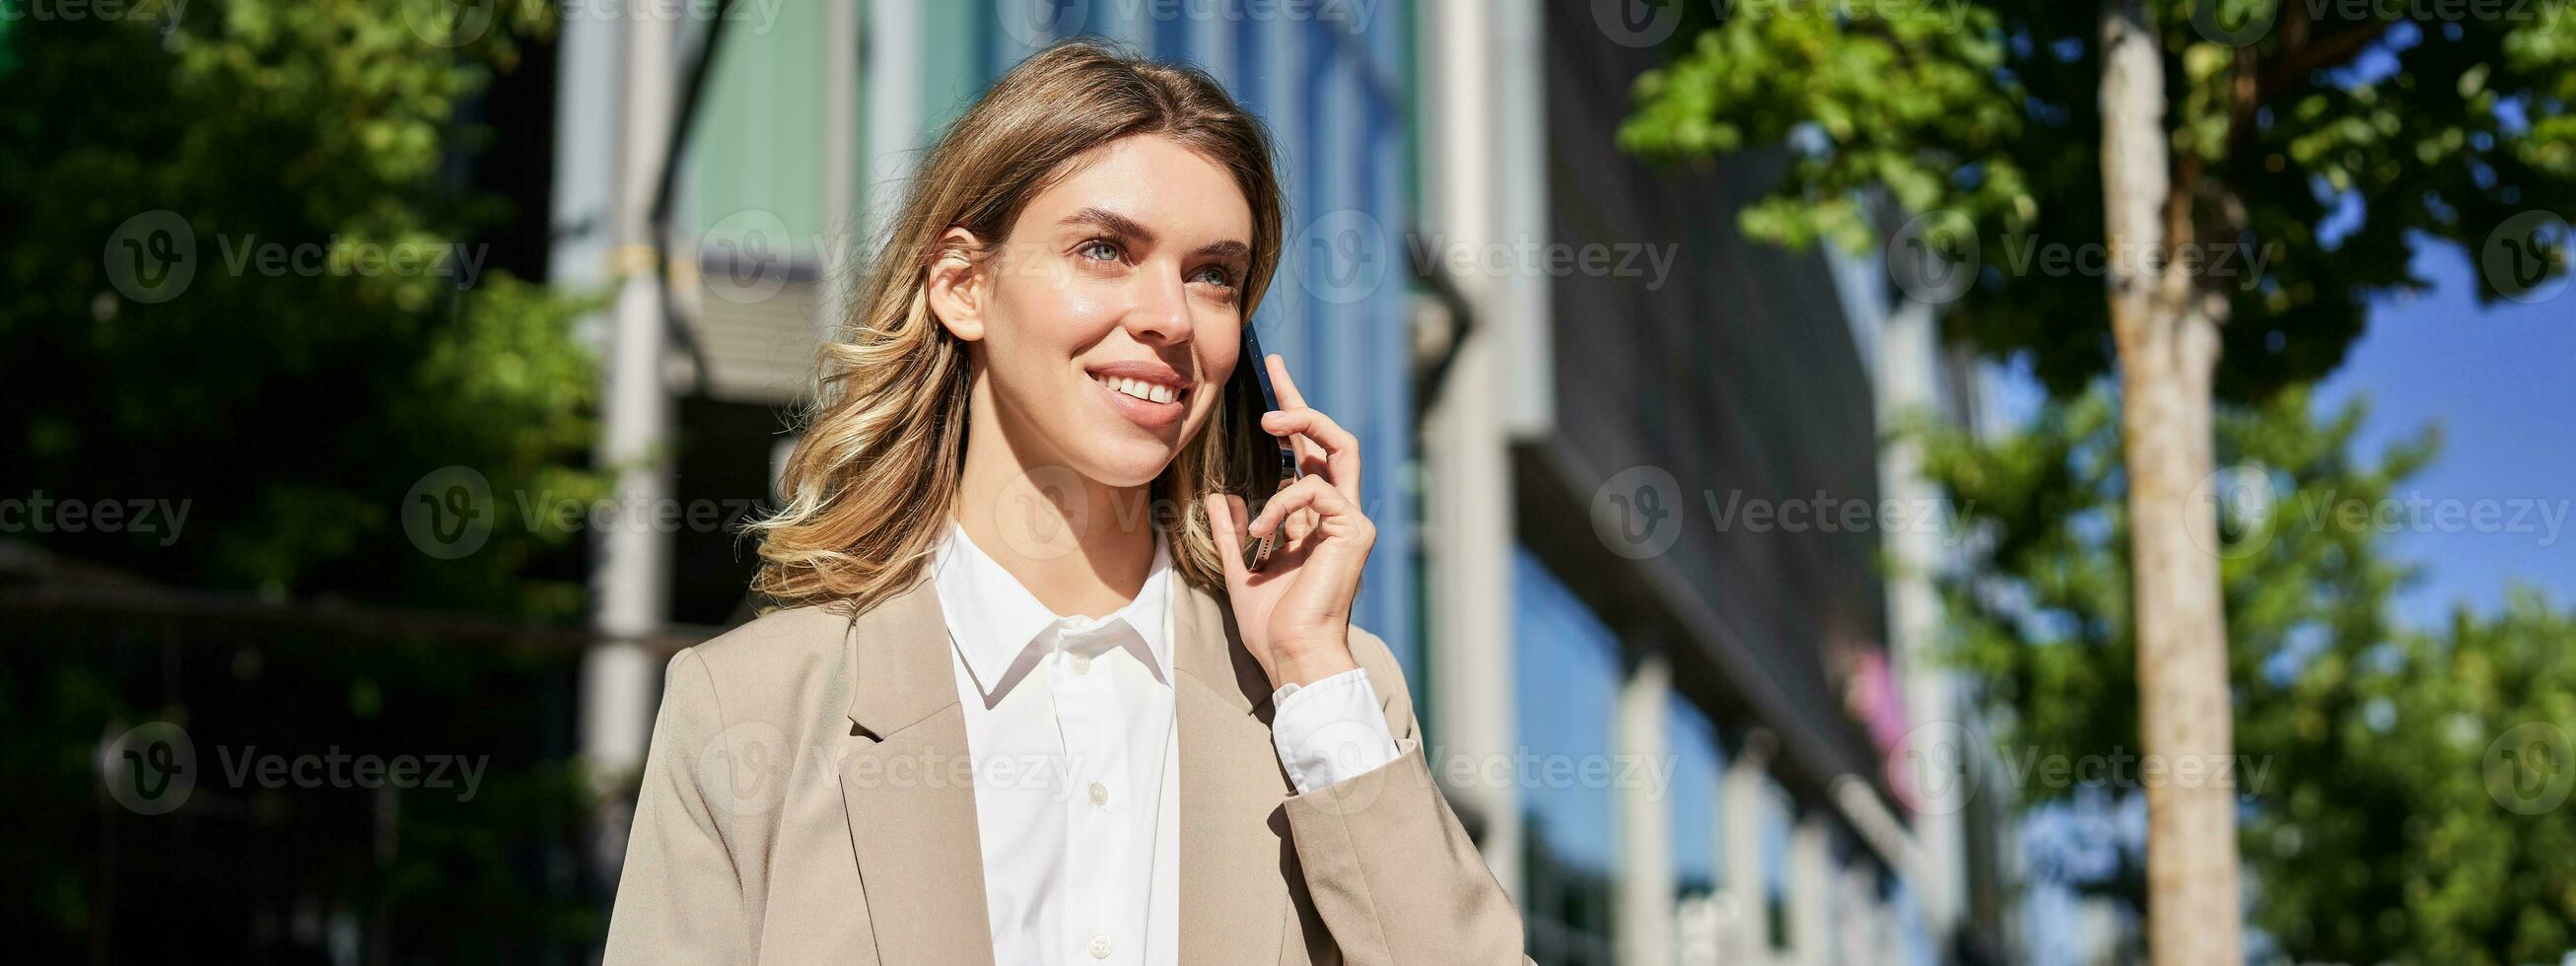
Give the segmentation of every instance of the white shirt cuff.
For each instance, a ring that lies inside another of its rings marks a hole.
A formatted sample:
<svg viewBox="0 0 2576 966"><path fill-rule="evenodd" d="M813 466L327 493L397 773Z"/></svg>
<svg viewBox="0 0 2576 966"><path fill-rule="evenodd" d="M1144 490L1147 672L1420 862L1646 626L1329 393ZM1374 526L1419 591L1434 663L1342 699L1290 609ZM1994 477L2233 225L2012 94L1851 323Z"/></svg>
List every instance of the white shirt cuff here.
<svg viewBox="0 0 2576 966"><path fill-rule="evenodd" d="M1364 669L1352 668L1303 687L1291 681L1274 692L1273 738L1279 757L1301 795L1374 770L1395 759L1397 751L1376 692Z"/></svg>

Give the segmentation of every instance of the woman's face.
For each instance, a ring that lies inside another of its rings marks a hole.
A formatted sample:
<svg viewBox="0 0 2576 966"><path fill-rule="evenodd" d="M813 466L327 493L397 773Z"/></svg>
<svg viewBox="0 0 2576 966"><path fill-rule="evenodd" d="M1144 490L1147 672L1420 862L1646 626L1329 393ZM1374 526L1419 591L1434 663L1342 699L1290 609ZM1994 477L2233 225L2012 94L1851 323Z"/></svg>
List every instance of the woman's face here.
<svg viewBox="0 0 2576 966"><path fill-rule="evenodd" d="M1241 289L1251 260L1252 215L1244 196L1226 169L1170 139L1149 135L1124 138L1075 159L1071 173L1033 198L975 271L931 273L931 306L949 330L967 340L1003 432L1025 467L1064 466L1104 485L1127 487L1151 482L1208 419L1239 355Z"/></svg>

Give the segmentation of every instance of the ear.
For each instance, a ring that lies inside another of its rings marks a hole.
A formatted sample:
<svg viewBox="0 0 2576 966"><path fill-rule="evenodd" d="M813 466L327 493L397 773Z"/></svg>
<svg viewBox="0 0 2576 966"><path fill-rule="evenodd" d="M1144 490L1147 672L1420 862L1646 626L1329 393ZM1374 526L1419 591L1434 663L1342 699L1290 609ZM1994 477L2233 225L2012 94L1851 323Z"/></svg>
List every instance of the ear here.
<svg viewBox="0 0 2576 966"><path fill-rule="evenodd" d="M984 271L979 256L984 246L972 233L961 227L951 227L941 237L929 264L924 269L924 282L927 305L934 317L953 335L962 341L978 342L985 333L984 309L989 293L989 273Z"/></svg>

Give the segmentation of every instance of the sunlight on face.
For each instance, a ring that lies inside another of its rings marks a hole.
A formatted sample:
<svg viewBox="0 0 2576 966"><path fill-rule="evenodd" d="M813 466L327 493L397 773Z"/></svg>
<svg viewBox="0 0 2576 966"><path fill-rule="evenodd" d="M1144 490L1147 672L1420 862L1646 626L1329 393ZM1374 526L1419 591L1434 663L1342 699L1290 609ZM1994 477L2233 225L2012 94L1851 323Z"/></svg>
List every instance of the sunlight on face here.
<svg viewBox="0 0 2576 966"><path fill-rule="evenodd" d="M1148 135L1125 138L1076 158L1071 173L1030 200L989 260L981 338L973 343L1004 433L1027 465L1063 465L1105 485L1134 487L1154 479L1207 420L1239 356L1241 290L1251 261L1252 215L1242 192L1226 169L1170 139Z"/></svg>

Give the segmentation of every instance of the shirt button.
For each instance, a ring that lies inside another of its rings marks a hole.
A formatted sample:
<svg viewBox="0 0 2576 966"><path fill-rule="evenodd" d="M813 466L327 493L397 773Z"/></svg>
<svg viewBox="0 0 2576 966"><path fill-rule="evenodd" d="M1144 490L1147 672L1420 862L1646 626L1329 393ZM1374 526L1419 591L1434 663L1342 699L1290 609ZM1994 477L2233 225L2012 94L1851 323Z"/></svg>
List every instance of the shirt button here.
<svg viewBox="0 0 2576 966"><path fill-rule="evenodd" d="M1113 953L1113 944L1109 937L1102 935L1096 935L1091 940L1088 947L1089 954L1096 959L1106 959Z"/></svg>
<svg viewBox="0 0 2576 966"><path fill-rule="evenodd" d="M1105 784L1094 782L1089 787L1089 798L1095 806L1105 806L1108 800L1109 792Z"/></svg>
<svg viewBox="0 0 2576 966"><path fill-rule="evenodd" d="M1076 654L1071 657L1069 662L1071 670L1078 675L1087 674L1093 664L1090 656L1082 654Z"/></svg>

